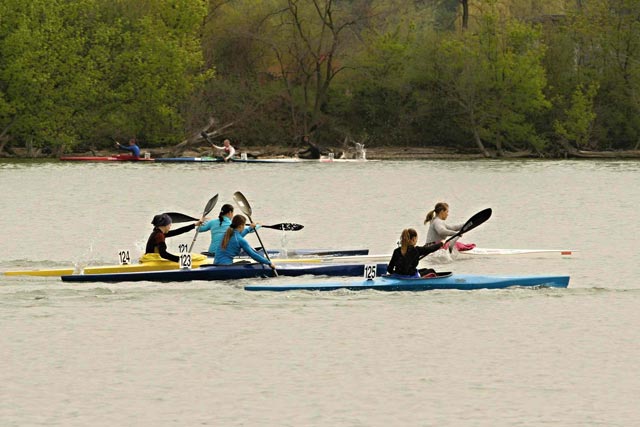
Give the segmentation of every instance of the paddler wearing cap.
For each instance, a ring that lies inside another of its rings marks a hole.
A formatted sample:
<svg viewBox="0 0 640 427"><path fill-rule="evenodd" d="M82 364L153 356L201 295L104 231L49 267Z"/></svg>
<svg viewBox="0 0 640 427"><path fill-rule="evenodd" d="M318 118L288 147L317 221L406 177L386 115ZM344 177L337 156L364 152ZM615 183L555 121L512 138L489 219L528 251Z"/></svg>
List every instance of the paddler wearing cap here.
<svg viewBox="0 0 640 427"><path fill-rule="evenodd" d="M179 262L179 257L168 252L165 240L166 238L182 234L190 231L203 223L202 219L198 220L196 223L173 230L171 230L172 221L170 216L165 213L161 214L155 215L151 223L155 227L148 239L146 246L145 254L157 253L161 258L175 262Z"/></svg>

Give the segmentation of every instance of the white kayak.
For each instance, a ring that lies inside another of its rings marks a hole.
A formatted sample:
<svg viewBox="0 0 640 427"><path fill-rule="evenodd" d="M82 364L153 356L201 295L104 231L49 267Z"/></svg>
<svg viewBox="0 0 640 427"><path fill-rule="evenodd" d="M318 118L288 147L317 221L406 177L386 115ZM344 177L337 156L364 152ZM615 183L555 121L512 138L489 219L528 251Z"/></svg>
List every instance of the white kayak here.
<svg viewBox="0 0 640 427"><path fill-rule="evenodd" d="M569 249L512 249L490 248L481 248L477 247L472 249L458 252L461 255L479 255L483 256L504 255L516 255L539 254L559 254L564 256L571 255L576 251Z"/></svg>
<svg viewBox="0 0 640 427"><path fill-rule="evenodd" d="M473 256L492 256L515 255L527 255L546 254L566 256L570 256L577 251L569 249L512 249L490 248L477 248L465 251L456 251L454 257L470 255ZM334 257L330 256L318 258L302 258L291 261L295 262L324 263L331 263L335 262L348 263L372 262L376 263L387 262L391 259L391 254L371 254L369 255L361 255ZM433 257L437 257L441 254L445 254L446 250L441 250L431 254L426 258ZM449 259L453 257L447 256Z"/></svg>

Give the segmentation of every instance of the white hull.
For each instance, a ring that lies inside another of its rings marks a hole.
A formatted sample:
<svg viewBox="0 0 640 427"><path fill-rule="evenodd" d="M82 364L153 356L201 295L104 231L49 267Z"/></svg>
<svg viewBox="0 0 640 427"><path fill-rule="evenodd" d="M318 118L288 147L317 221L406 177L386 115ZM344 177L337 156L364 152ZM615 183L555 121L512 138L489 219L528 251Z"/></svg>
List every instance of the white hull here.
<svg viewBox="0 0 640 427"><path fill-rule="evenodd" d="M457 252L453 255L453 259L459 256L490 256L513 255L558 254L564 256L572 255L575 250L563 249L510 249L488 248L479 248L477 247L472 250ZM280 262L295 263L382 263L387 262L391 259L391 254L374 254L370 255L340 256L293 258L277 260ZM428 257L437 257L441 254L444 255L444 251L437 251Z"/></svg>
<svg viewBox="0 0 640 427"><path fill-rule="evenodd" d="M482 256L505 255L515 255L538 254L559 254L564 256L571 255L576 251L569 249L511 249L489 248L480 248L476 247L476 248L466 251L457 252L461 255L478 255Z"/></svg>

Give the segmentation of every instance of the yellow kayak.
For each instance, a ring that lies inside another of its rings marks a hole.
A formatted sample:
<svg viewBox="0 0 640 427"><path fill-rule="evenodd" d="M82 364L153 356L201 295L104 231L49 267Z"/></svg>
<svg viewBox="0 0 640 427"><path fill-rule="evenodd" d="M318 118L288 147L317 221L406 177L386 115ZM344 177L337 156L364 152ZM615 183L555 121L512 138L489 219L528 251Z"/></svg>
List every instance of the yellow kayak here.
<svg viewBox="0 0 640 427"><path fill-rule="evenodd" d="M10 276L43 276L58 277L63 275L80 274L102 274L132 272L154 271L179 269L179 264L160 258L158 254L145 254L140 258L139 263L123 265L93 266L87 266L80 272L73 268L5 271L3 275ZM272 262L279 264L299 263L304 264L331 263L363 263L388 262L390 255L360 255L356 256L329 256L294 258L273 258ZM202 254L192 253L192 266L195 268L203 265L210 264L214 261Z"/></svg>
<svg viewBox="0 0 640 427"><path fill-rule="evenodd" d="M87 266L80 272L73 268L27 270L5 271L3 275L10 276L57 276L68 275L76 273L91 274L117 273L168 270L179 269L179 264L174 262L163 259L157 254L145 254L139 259L139 263L133 264L98 266ZM202 254L192 253L192 263L193 267L198 267L203 264L211 263L211 259Z"/></svg>

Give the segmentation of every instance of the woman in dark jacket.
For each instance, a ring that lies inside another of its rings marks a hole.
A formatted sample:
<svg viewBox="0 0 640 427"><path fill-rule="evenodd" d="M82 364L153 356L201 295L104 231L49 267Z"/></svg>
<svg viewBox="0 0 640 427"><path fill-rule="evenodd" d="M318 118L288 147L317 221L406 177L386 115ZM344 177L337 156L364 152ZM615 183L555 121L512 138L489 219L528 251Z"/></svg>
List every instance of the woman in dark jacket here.
<svg viewBox="0 0 640 427"><path fill-rule="evenodd" d="M426 273L435 272L431 269L425 269L425 271L418 272L417 267L421 258L441 248L443 244L442 242L435 243L422 246L416 246L418 237L415 229L410 228L402 231L401 238L401 246L395 249L387 268L387 273L402 276L417 278Z"/></svg>
<svg viewBox="0 0 640 427"><path fill-rule="evenodd" d="M168 214L164 213L155 216L151 222L154 228L147 241L145 254L158 253L161 258L179 263L180 258L177 256L167 252L166 238L182 234L187 232L202 224L202 220L198 220L195 224L188 225L171 231L172 219Z"/></svg>

